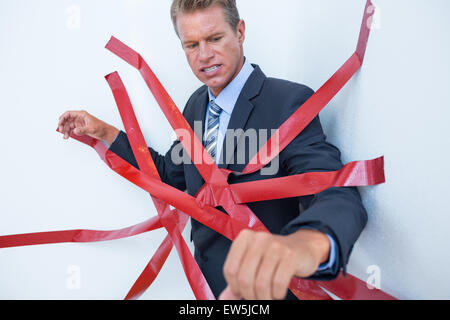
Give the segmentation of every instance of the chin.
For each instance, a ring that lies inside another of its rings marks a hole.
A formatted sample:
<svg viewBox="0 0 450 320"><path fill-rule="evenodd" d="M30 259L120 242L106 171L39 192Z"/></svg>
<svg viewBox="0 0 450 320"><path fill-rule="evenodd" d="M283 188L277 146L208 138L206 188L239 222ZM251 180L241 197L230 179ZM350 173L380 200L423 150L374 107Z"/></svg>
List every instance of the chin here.
<svg viewBox="0 0 450 320"><path fill-rule="evenodd" d="M228 80L228 82L221 77L222 78L208 79L204 82L203 83L207 86L212 89L219 89L221 90L225 88L229 82Z"/></svg>

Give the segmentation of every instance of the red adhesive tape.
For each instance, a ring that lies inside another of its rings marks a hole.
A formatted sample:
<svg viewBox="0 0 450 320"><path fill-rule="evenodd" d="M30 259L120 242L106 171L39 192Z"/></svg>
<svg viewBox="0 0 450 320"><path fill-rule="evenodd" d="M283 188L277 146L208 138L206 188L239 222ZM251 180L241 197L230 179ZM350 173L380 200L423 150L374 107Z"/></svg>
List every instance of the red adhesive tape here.
<svg viewBox="0 0 450 320"><path fill-rule="evenodd" d="M62 243L77 242L75 243L92 242L105 241L121 239L133 236L157 229L161 228L162 226L158 217L155 217L141 223L124 229L110 231L90 230L77 229L77 230L56 231L32 233L0 236L0 248L16 247L34 245L58 243Z"/></svg>
<svg viewBox="0 0 450 320"><path fill-rule="evenodd" d="M372 160L351 162L338 171L308 173L280 178L229 185L227 179L231 171L218 168L212 160L173 101L148 65L139 54L112 36L106 47L139 71L174 130L183 129L191 133L192 141L179 139L192 159L191 150L201 150L205 161L194 163L206 182L197 195L193 197L161 182L146 145L124 86L118 74L114 73L106 77L112 90L140 170L138 170L108 150L100 141L84 136L72 135L73 138L94 148L105 163L113 170L151 195L159 216L152 219L146 224L119 232L82 232L85 236L84 241L96 241L107 240L111 237L133 235L137 232L163 226L169 233L125 298L129 299L139 297L154 280L171 250L174 243L189 282L197 299L214 299L211 291L180 234L187 222L187 214L198 221L232 240L245 228L261 231L269 232L245 203L259 201L314 194L331 187L360 186L376 185L385 182L383 163L383 157ZM361 67L370 31L368 21L373 13L369 8L372 4L369 0L366 4L364 16L357 48L355 52L339 70L300 108L279 128L277 133L281 142L277 146L271 138L245 169L241 174L247 174L258 171L272 160L309 124L356 72ZM344 299L393 299L393 297L378 289L369 290L364 282L351 275L345 277L341 274L336 280L328 282L318 282L292 278L289 289L300 299L332 299L322 288ZM11 247L15 246L73 241L74 235L78 236L80 230L73 230L0 237L0 247ZM229 216L214 208L219 205L224 207ZM169 205L175 206L176 210L171 210ZM102 237L93 237L100 233Z"/></svg>
<svg viewBox="0 0 450 320"><path fill-rule="evenodd" d="M169 205L157 199L152 197L159 216L171 239L176 248L184 269L186 275L196 298L201 300L214 299L214 296L201 272L181 234L187 222L188 218L185 214L181 213L182 217L181 228L178 220L176 216L177 210L171 210ZM155 165L152 159L131 104L130 100L120 76L115 72L105 77L113 93L115 99L129 138L131 146L140 170L153 176L160 179ZM145 286L139 284L140 281L144 282L147 277L140 277L137 281L136 287L141 288ZM164 216L163 213L168 211L173 214ZM154 256L151 260L160 261ZM128 295L134 298L138 296ZM157 251L156 256L160 253Z"/></svg>
<svg viewBox="0 0 450 320"><path fill-rule="evenodd" d="M361 66L362 60L356 52L310 100L291 117L283 125L279 130L282 138L281 148L266 147L270 150L282 150L315 118L320 111L345 84ZM190 141L180 139L188 153L192 150L203 149L203 147L184 118L150 68L139 54L113 37L105 47L139 70L162 110L175 130L182 129L189 132L194 138ZM222 205L233 219L239 220L256 230L266 230L250 210L245 206L237 206L235 199L230 192L231 188L226 181L225 177L209 158L199 164L193 161L206 182L204 186L197 196L199 203L206 202L212 206ZM349 165L343 168L339 177L341 185L336 182L335 186L349 186L348 177L371 177L365 181L354 181L355 185L371 185L384 182L384 174L379 170L372 170L384 160L380 158L372 161L353 163L354 172L348 172ZM270 182L272 190L281 189L288 185L289 197L300 195L301 185L297 188L290 188L289 184L281 184L277 181ZM259 163L254 167L248 166L243 173L249 173L254 172L269 162L278 153L273 153L267 158L258 157ZM267 180L252 183L252 188L260 184L266 191ZM321 173L312 173L311 178L317 188L317 179L313 178L325 175ZM368 15L366 14L363 19L362 30L367 29L367 23ZM277 195L269 195L265 199L278 199ZM252 201L259 201L264 199L252 196ZM319 187L323 190L331 186L324 184ZM358 49L365 44L361 40L358 44ZM291 181L299 177L290 177L283 180L293 179ZM266 150L262 150L264 154L268 154ZM360 171L364 166L367 170ZM341 174L347 170L347 175ZM212 229L220 232L216 227ZM358 169L360 174L355 174ZM370 5L368 1L366 8ZM204 149L201 154L205 154ZM248 191L252 190L249 186Z"/></svg>

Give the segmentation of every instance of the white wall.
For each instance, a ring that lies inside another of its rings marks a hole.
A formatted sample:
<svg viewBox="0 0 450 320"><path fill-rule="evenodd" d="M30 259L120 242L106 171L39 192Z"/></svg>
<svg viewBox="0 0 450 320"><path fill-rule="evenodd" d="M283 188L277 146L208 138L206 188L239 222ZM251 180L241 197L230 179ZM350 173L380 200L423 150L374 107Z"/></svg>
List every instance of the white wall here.
<svg viewBox="0 0 450 320"><path fill-rule="evenodd" d="M0 0L0 90L2 123L0 127L0 180L0 235L81 228L108 230L139 223L156 214L149 196L108 169L93 150L75 141L64 141L56 131L58 117L67 109L84 109L119 128L123 128L110 91L103 77L113 71L119 71L127 87L148 144L163 153L171 144L171 130L137 72L107 51L104 46L112 34L142 53L180 108L200 84L191 73L172 27L169 16L170 0L89 1L85 0ZM381 15L370 39L363 69L338 95L322 113L322 122L330 141L341 147L344 162L386 156L387 184L361 190L369 215L369 223L355 247L348 270L364 280L368 278L367 267L377 265L381 271L381 288L394 296L404 299L450 298L450 281L446 275L446 268L450 263L448 252L450 216L447 204L450 176L446 166L450 152L445 130L449 116L449 39L450 23L447 17L450 5L447 0L415 1L397 0L377 0ZM246 56L269 76L278 77L306 84L317 90L355 50L365 0L301 0L259 1L239 0L238 5L247 25ZM109 242L85 244L62 244L0 249L0 299L122 299L165 236L165 231L159 230L141 236ZM143 295L142 299L194 299L174 250L153 286ZM66 285L70 266L80 267L81 289L69 290Z"/></svg>

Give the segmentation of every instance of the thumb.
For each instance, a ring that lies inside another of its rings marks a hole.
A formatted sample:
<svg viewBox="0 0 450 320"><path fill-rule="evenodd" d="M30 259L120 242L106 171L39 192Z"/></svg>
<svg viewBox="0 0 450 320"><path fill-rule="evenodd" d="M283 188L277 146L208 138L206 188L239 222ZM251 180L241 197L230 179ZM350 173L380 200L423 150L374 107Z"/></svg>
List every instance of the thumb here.
<svg viewBox="0 0 450 320"><path fill-rule="evenodd" d="M235 295L232 291L230 287L231 286L227 286L227 288L223 291L219 297L219 300L241 300L241 298L240 297Z"/></svg>
<svg viewBox="0 0 450 320"><path fill-rule="evenodd" d="M75 134L81 136L79 135L83 135L86 134L86 130L87 131L85 127L78 127L73 130L73 131Z"/></svg>

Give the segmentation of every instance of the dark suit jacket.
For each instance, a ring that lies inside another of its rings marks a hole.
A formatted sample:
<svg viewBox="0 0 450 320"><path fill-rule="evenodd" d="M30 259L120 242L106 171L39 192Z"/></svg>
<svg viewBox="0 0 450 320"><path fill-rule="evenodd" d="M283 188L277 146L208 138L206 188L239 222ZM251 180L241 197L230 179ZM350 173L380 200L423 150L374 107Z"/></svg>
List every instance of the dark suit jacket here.
<svg viewBox="0 0 450 320"><path fill-rule="evenodd" d="M367 222L367 216L357 188L331 188L317 195L252 203L247 204L272 233L285 235L291 234L304 227L314 228L333 237L337 243L338 253L334 270L330 273L316 273L310 279L321 280L330 280L337 276L341 268L345 268L353 246ZM254 65L255 69L245 85L237 101L230 120L228 129L269 129L269 138L271 129L278 129L284 121L298 109L314 92L306 86L287 81L266 77L258 66ZM333 171L341 168L340 151L335 147L327 142L318 116L283 150L275 161L279 161L279 171L272 176L262 175L258 172L243 176L230 176L229 180L231 184L241 182L258 180L308 172ZM191 218L192 226L191 238L195 247L195 258L216 297L224 290L226 283L223 275L222 268L231 243L228 239ZM163 182L188 193L194 196L202 186L204 181L193 163L175 165L171 159L171 150L179 144L177 140L164 157L149 147L149 149ZM227 161L219 167L241 172L257 151L247 147L245 136L236 137L236 147L233 153L227 154L224 140L223 155ZM189 98L183 114L193 129L194 120L204 122L208 99L207 86L202 86ZM109 149L137 168L137 164L125 133L121 131L118 137ZM240 165L236 156L238 150L244 150L246 154L246 162ZM264 145L265 140L259 142L259 146Z"/></svg>

